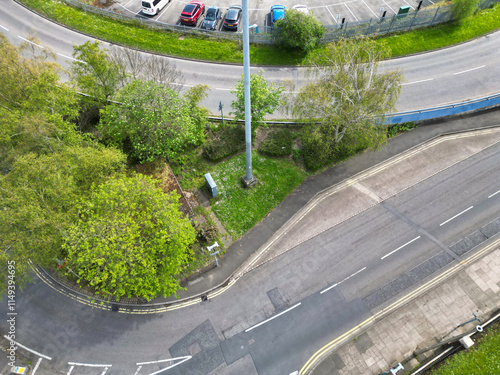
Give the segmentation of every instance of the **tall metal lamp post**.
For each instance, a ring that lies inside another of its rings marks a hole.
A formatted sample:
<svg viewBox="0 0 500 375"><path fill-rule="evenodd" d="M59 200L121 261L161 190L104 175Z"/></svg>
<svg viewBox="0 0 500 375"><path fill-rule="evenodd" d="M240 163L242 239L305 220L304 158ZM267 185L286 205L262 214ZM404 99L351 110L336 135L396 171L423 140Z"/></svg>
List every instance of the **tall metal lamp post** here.
<svg viewBox="0 0 500 375"><path fill-rule="evenodd" d="M242 16L243 38L243 48L244 70L244 86L245 108L245 132L246 154L246 174L242 177L242 181L245 187L253 186L256 182L256 178L253 176L252 169L251 140L251 113L250 90L250 67L249 44L249 32L248 9L248 0L242 0Z"/></svg>

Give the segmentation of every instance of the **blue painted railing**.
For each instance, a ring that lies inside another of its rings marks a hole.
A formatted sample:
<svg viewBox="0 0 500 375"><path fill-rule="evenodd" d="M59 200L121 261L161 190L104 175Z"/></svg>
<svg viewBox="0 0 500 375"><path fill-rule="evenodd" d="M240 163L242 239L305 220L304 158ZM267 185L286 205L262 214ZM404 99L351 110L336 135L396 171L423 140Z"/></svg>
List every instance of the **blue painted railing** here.
<svg viewBox="0 0 500 375"><path fill-rule="evenodd" d="M416 122L426 120L437 119L441 118L473 111L481 110L500 105L500 94L496 94L490 96L458 103L410 111L388 114L386 118L386 124L391 125L409 122Z"/></svg>

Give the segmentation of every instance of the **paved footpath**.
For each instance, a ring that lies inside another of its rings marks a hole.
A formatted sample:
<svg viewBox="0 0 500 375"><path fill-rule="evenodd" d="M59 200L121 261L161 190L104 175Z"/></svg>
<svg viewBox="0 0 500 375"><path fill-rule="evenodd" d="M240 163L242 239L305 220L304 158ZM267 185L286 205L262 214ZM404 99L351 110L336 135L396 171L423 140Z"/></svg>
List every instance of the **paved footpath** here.
<svg viewBox="0 0 500 375"><path fill-rule="evenodd" d="M407 292L404 297L381 309L377 314L385 316L375 323L367 322L368 328L354 329L344 337L347 342L337 339L317 352L319 361L307 370L315 375L335 375L380 374L411 356L415 350L425 348L443 340L444 335L448 338L459 335L475 327L479 322L471 322L455 330L457 326L474 318L473 313L483 322L500 311L500 239L498 235L490 241L480 246L463 262ZM405 365L406 369L397 374L408 374L419 362L415 359ZM392 309L391 313L385 315L383 310Z"/></svg>

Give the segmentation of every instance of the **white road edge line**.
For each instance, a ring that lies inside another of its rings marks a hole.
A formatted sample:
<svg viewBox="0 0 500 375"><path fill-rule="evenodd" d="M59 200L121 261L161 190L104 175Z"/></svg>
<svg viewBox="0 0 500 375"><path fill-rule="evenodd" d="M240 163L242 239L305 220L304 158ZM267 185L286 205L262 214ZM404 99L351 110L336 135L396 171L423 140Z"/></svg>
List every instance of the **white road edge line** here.
<svg viewBox="0 0 500 375"><path fill-rule="evenodd" d="M401 85L407 85L419 83L430 81L431 81L435 78L428 78L430 79L426 79L412 82L404 83Z"/></svg>
<svg viewBox="0 0 500 375"><path fill-rule="evenodd" d="M479 69L483 68L487 65L483 65L478 67L473 68L463 71L454 73L454 75L457 75L473 71Z"/></svg>
<svg viewBox="0 0 500 375"><path fill-rule="evenodd" d="M33 42L29 40L18 35L19 38L29 43L38 47L42 49L44 49L44 47Z"/></svg>
<svg viewBox="0 0 500 375"><path fill-rule="evenodd" d="M422 236L419 236L409 241L396 249L391 252L387 254L382 257L381 256L381 261L382 260L396 252L401 249L415 241L419 239Z"/></svg>
<svg viewBox="0 0 500 375"><path fill-rule="evenodd" d="M454 216L442 223L439 225L441 226L449 222L457 217L473 208L473 206L470 206L470 207L466 209Z"/></svg>
<svg viewBox="0 0 500 375"><path fill-rule="evenodd" d="M4 29L4 30L8 31L10 30L5 27L1 25L0 24L0 28Z"/></svg>
<svg viewBox="0 0 500 375"><path fill-rule="evenodd" d="M246 333L268 322L284 314L297 307L301 305L301 303L300 302L295 305L270 318L267 319L245 330Z"/></svg>
<svg viewBox="0 0 500 375"><path fill-rule="evenodd" d="M488 199L494 196L499 193L500 193L500 190L497 191L489 196L488 195Z"/></svg>
<svg viewBox="0 0 500 375"><path fill-rule="evenodd" d="M340 284L346 281L356 275L365 270L366 270L367 267L365 267L361 269L352 274L341 281L331 286L320 292L320 294L322 294Z"/></svg>
<svg viewBox="0 0 500 375"><path fill-rule="evenodd" d="M7 339L9 341L14 343L18 346L30 352L48 360L51 360L52 358L48 356L42 354L27 347L21 344L16 341L11 339L6 335L2 336Z"/></svg>

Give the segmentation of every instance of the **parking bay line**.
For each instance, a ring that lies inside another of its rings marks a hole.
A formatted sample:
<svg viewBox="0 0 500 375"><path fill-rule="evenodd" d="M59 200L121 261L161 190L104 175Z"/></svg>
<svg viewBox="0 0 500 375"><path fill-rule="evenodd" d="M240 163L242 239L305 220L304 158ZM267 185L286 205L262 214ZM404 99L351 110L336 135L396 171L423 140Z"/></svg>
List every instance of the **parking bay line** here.
<svg viewBox="0 0 500 375"><path fill-rule="evenodd" d="M365 267L361 269L352 274L341 281L327 288L320 292L320 294L322 294L337 286L351 278L356 275L365 270L366 270L367 267Z"/></svg>
<svg viewBox="0 0 500 375"><path fill-rule="evenodd" d="M344 3L343 4L348 10L355 19L357 23L358 22L359 22L358 18L357 18L347 5L348 4Z"/></svg>
<svg viewBox="0 0 500 375"><path fill-rule="evenodd" d="M419 239L422 236L417 236L417 237L409 241L391 252L387 254L382 257L381 256L381 261L382 260L398 251L399 250L410 244L415 241Z"/></svg>
<svg viewBox="0 0 500 375"><path fill-rule="evenodd" d="M470 206L470 207L464 210L456 215L445 221L440 224L439 226L441 226L449 222L459 216L473 208L475 206Z"/></svg>
<svg viewBox="0 0 500 375"><path fill-rule="evenodd" d="M287 309L278 314L267 319L245 330L246 333L268 322L290 311L301 305L301 302L300 302L295 305Z"/></svg>

